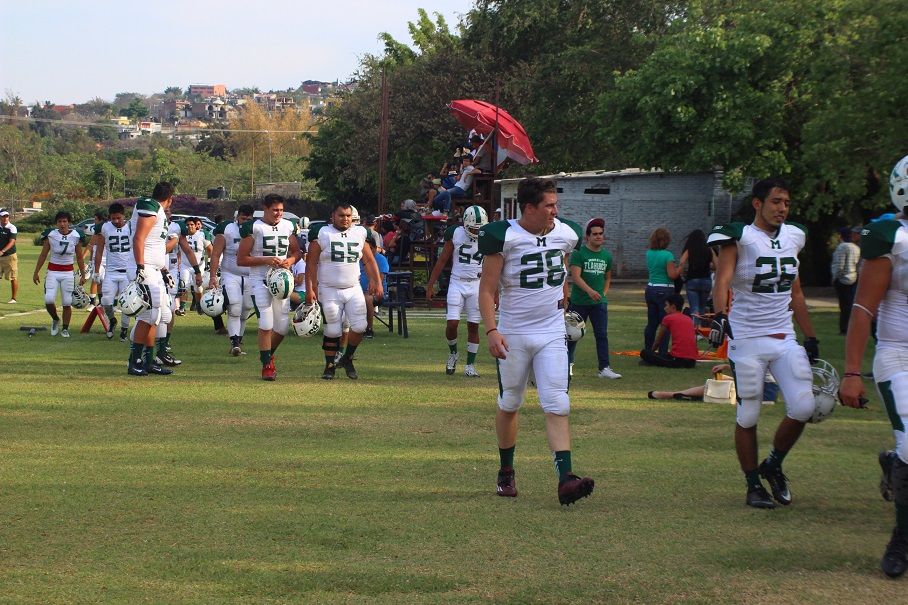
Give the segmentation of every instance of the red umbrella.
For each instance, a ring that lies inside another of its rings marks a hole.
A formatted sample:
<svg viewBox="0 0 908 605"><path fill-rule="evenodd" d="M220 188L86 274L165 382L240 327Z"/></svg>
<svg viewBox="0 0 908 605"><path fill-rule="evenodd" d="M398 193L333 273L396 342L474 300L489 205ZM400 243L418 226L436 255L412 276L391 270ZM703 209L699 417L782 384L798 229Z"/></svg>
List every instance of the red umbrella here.
<svg viewBox="0 0 908 605"><path fill-rule="evenodd" d="M506 111L490 103L478 100L453 100L448 107L451 112L461 125L468 129L474 129L483 136L488 135L498 127L498 146L500 151L504 151L508 157L521 164L538 163L527 134L523 126Z"/></svg>

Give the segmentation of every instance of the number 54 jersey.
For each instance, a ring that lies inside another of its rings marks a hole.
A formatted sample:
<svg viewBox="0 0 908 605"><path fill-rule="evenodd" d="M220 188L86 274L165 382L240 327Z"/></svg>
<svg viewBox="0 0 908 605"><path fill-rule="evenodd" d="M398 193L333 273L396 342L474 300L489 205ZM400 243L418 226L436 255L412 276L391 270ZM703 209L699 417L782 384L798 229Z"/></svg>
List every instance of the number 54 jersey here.
<svg viewBox="0 0 908 605"><path fill-rule="evenodd" d="M543 235L532 234L521 227L515 219L486 224L479 232L479 253L484 255L503 254L504 264L500 280L501 287L499 329L504 334L565 334L564 311L561 307L564 297L563 283L566 277L565 256L577 247L580 241L581 228L576 224L557 219L553 229Z"/></svg>
<svg viewBox="0 0 908 605"><path fill-rule="evenodd" d="M797 257L806 242L806 228L796 223L785 222L775 234L768 233L750 224L736 223L715 227L707 239L708 245L736 245L738 254L731 285L733 291L729 321L735 339L779 334L794 336L791 305L791 285L798 276L799 261Z"/></svg>

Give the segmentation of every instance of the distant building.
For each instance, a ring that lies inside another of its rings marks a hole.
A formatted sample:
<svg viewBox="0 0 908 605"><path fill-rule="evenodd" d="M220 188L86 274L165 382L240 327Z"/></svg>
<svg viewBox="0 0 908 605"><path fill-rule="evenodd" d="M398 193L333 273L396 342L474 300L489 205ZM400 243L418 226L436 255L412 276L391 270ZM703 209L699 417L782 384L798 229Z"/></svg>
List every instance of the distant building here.
<svg viewBox="0 0 908 605"><path fill-rule="evenodd" d="M301 193L301 182L276 182L274 183L259 183L255 185L255 198L260 199L269 194L278 194L287 199L295 198L299 200Z"/></svg>
<svg viewBox="0 0 908 605"><path fill-rule="evenodd" d="M162 128L161 123L152 121L140 121L138 124L138 130L143 134L161 133Z"/></svg>
<svg viewBox="0 0 908 605"><path fill-rule="evenodd" d="M559 216L584 225L589 219L597 216L605 218L606 248L613 253L616 276L645 276L647 270L645 255L650 234L657 227L667 227L671 234L670 249L678 259L686 237L693 229L702 229L707 235L714 225L726 223L737 213L749 197L745 194L734 194L723 188L723 172L681 173L627 169L619 171L592 171L546 176L556 180L559 199ZM516 192L520 179L502 179L500 183L500 204L507 218L517 217Z"/></svg>
<svg viewBox="0 0 908 605"><path fill-rule="evenodd" d="M191 84L189 87L189 97L196 97L205 98L212 97L223 97L227 95L226 85L220 84L211 85Z"/></svg>

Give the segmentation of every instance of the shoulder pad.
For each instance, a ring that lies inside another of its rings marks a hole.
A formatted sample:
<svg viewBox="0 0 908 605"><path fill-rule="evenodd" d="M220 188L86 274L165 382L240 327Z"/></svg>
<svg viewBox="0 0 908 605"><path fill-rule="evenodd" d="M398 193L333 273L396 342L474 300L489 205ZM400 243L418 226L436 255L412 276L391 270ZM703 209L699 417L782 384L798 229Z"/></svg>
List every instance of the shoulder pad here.
<svg viewBox="0 0 908 605"><path fill-rule="evenodd" d="M447 228L444 233L443 239L447 242L452 240L457 227L456 225L452 225Z"/></svg>
<svg viewBox="0 0 908 605"><path fill-rule="evenodd" d="M319 233L323 227L327 226L327 223L316 226L315 228L311 228L308 234L307 238L309 242L317 241Z"/></svg>
<svg viewBox="0 0 908 605"><path fill-rule="evenodd" d="M255 220L248 220L240 225L239 228L240 237L244 238L252 235L254 226Z"/></svg>
<svg viewBox="0 0 908 605"><path fill-rule="evenodd" d="M140 197L136 204L135 211L142 215L156 214L160 208L160 203L152 198L148 197Z"/></svg>
<svg viewBox="0 0 908 605"><path fill-rule="evenodd" d="M725 225L716 225L709 234L707 240L707 245L720 245L740 240L742 236L745 223L740 223L736 222Z"/></svg>
<svg viewBox="0 0 908 605"><path fill-rule="evenodd" d="M785 224L798 229L803 232L805 236L809 233L808 232L807 227L802 224L794 222L786 221Z"/></svg>
<svg viewBox="0 0 908 605"><path fill-rule="evenodd" d="M213 231L213 237L220 234L224 234L226 228L232 221L223 221L217 224Z"/></svg>
<svg viewBox="0 0 908 605"><path fill-rule="evenodd" d="M55 229L53 228L48 228L42 232L40 237L42 241L43 240L46 239L50 233Z"/></svg>
<svg viewBox="0 0 908 605"><path fill-rule="evenodd" d="M584 232L582 227L576 222L565 219L557 219L573 230L577 236L578 240L574 247L575 249L580 247L584 238Z"/></svg>
<svg viewBox="0 0 908 605"><path fill-rule="evenodd" d="M489 223L482 227L479 232L478 241L478 248L480 253L484 255L496 254L502 252L504 245L507 230L511 226L509 221L504 220Z"/></svg>
<svg viewBox="0 0 908 605"><path fill-rule="evenodd" d="M863 226L861 233L861 240L860 244L861 252L861 256L866 259L872 259L881 257L891 253L893 247L896 241L896 237L898 232L901 227L901 222L894 220L882 220Z"/></svg>

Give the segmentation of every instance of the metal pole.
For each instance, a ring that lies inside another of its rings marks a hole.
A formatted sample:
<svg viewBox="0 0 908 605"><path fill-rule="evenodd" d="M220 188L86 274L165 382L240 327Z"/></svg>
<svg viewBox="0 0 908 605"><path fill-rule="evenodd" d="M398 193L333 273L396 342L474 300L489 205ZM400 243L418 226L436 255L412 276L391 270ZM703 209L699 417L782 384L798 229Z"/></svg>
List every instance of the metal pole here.
<svg viewBox="0 0 908 605"><path fill-rule="evenodd" d="M383 214L386 208L387 196L387 185L386 180L388 148L389 126L389 90L386 73L383 69L382 76L380 109L379 154L379 187L377 205L377 210L379 214Z"/></svg>

